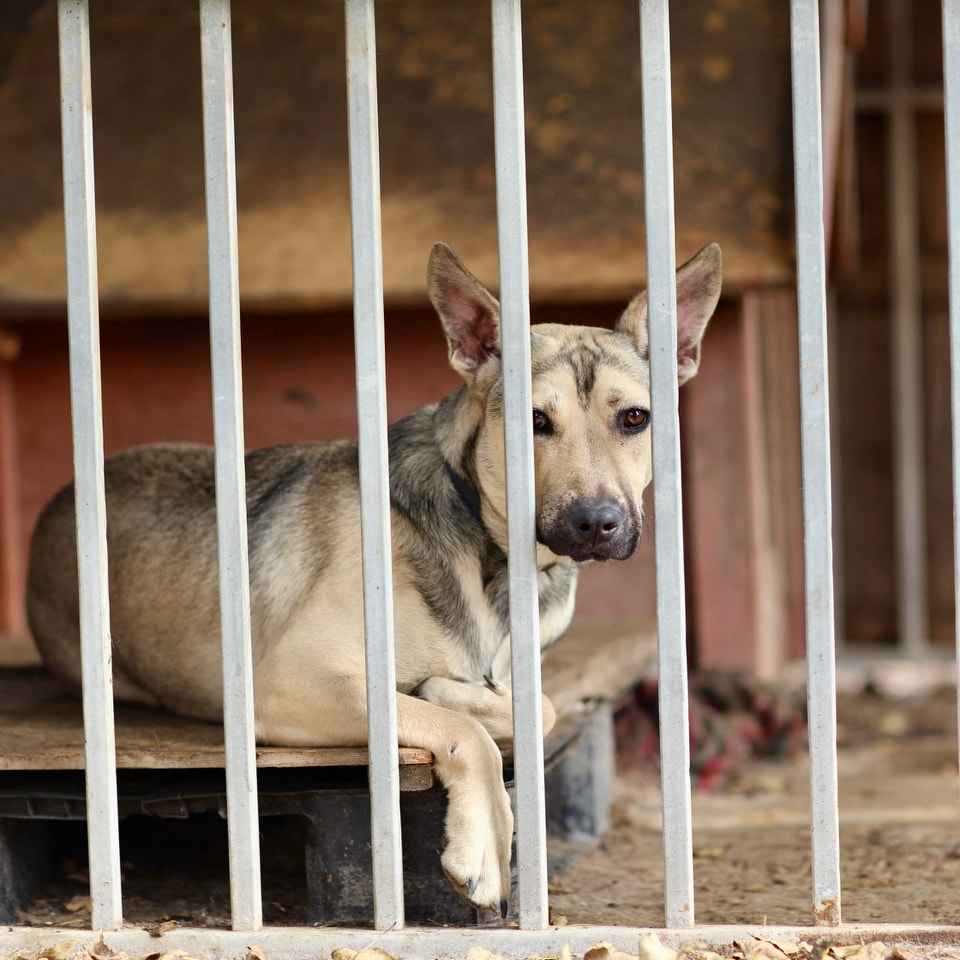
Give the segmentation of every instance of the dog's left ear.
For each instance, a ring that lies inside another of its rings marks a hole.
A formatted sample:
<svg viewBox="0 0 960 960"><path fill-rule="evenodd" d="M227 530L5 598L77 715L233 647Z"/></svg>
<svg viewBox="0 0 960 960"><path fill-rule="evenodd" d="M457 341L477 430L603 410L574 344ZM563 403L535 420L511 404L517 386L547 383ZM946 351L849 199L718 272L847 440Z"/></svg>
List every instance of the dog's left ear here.
<svg viewBox="0 0 960 960"><path fill-rule="evenodd" d="M428 290L430 298L440 318L447 338L450 364L471 385L491 360L498 360L500 356L500 312L498 302L464 266L449 247L438 242L432 249L428 266Z"/></svg>
<svg viewBox="0 0 960 960"><path fill-rule="evenodd" d="M676 287L677 291L678 381L681 386L696 374L699 366L702 339L709 321L715 310L720 297L722 282L722 257L719 245L711 242L677 270ZM616 329L632 336L644 358L649 356L647 317L647 292L643 291L631 301L616 325Z"/></svg>

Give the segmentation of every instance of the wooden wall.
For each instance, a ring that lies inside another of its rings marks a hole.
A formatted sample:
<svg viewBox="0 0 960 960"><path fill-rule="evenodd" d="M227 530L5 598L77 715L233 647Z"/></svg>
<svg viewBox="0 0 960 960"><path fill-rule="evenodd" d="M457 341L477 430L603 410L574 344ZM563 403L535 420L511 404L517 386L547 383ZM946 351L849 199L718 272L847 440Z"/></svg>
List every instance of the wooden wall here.
<svg viewBox="0 0 960 960"><path fill-rule="evenodd" d="M857 124L859 193L857 198L861 227L861 259L856 268L838 277L837 378L842 492L843 573L847 636L852 643L893 643L897 631L892 416L896 398L891 392L891 346L890 341L887 179L888 123L884 116L863 114ZM953 567L947 306L947 244L942 111L934 107L920 112L917 118L918 181L920 268L923 297L922 323L916 333L923 343L924 417L930 623L933 641L947 645L953 642ZM941 84L939 2L923 0L914 4L914 82L919 86L938 88ZM888 38L884 4L872 4L869 39L859 66L858 84L862 89L882 86L888 78Z"/></svg>

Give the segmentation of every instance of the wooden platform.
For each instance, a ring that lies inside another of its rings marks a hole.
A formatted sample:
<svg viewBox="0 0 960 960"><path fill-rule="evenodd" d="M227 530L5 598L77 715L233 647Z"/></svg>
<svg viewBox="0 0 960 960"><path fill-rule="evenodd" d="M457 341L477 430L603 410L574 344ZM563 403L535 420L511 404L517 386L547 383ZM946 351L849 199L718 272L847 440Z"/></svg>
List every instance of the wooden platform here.
<svg viewBox="0 0 960 960"><path fill-rule="evenodd" d="M0 669L0 771L80 770L85 767L81 703L66 694L41 668ZM613 696L650 668L654 640L652 631L637 624L619 625L615 628L573 632L553 647L544 659L544 689L553 700L561 717L571 716L584 701ZM182 718L160 710L120 705L116 709L117 767L124 769L177 769L222 768L224 764L223 734L218 725ZM262 768L366 767L367 749L322 747L300 748L263 746L257 749L257 765ZM401 786L405 789L422 789L432 781L432 754L425 749L400 748Z"/></svg>

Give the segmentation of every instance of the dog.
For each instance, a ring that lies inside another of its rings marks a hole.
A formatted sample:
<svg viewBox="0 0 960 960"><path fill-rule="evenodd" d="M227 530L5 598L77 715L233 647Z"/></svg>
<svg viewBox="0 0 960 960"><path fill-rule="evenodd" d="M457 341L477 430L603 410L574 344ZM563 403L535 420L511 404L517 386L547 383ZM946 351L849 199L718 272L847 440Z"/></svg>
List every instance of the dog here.
<svg viewBox="0 0 960 960"><path fill-rule="evenodd" d="M509 893L513 819L497 743L512 739L503 401L498 302L443 243L435 245L428 263L428 290L446 336L450 364L465 382L455 393L392 424L389 433L399 744L433 751L436 774L449 795L442 869L460 892L479 907L496 907ZM260 744L359 746L367 741L363 638L357 444L341 441L260 449L245 457L256 730ZM547 647L565 631L573 615L579 564L630 558L642 533L644 491L652 477L647 299L643 291L630 302L613 328L536 324L531 329L537 552L542 645ZM117 699L156 706L211 722L223 719L213 449L199 445L164 444L137 447L107 459L105 472L114 689ZM79 691L81 674L74 492L68 485L45 508L32 535L26 600L30 627L47 668ZM721 293L721 253L713 243L677 271L678 380L682 384L698 372L702 337ZM554 708L543 699L544 732L554 724Z"/></svg>

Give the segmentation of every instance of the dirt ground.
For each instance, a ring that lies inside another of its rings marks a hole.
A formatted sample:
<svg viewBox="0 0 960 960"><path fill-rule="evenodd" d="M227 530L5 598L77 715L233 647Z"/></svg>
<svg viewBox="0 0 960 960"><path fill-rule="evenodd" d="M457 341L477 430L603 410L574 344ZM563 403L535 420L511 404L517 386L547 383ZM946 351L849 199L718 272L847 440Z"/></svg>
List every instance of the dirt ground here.
<svg viewBox="0 0 960 960"><path fill-rule="evenodd" d="M843 916L849 922L960 923L960 780L957 775L955 692L947 689L899 702L867 694L840 698L840 781L842 824ZM811 920L808 778L805 759L749 764L724 785L696 795L694 804L696 916L699 923L806 924ZM612 828L600 843L579 849L569 866L551 877L550 900L555 922L663 925L659 790L656 775L647 770L620 775ZM166 829L162 835L129 824L123 839L125 912L128 923L226 926L228 914L225 836L221 820L198 818ZM282 842L296 822L264 821L264 881L266 921L272 924L304 924L302 862L287 852L297 845ZM88 924L82 837L65 840L65 875L49 883L20 920L34 925L81 926ZM572 850L554 841L552 853L567 860Z"/></svg>
<svg viewBox="0 0 960 960"><path fill-rule="evenodd" d="M840 737L841 858L845 922L960 923L960 779L957 774L956 701L953 689L898 702L875 696L842 697L839 705ZM694 856L697 922L807 924L811 919L808 767L804 758L787 763L753 763L722 788L694 796ZM619 777L613 827L600 844L551 882L551 908L572 923L589 921L659 926L662 922L662 853L659 790L648 774L636 772Z"/></svg>

